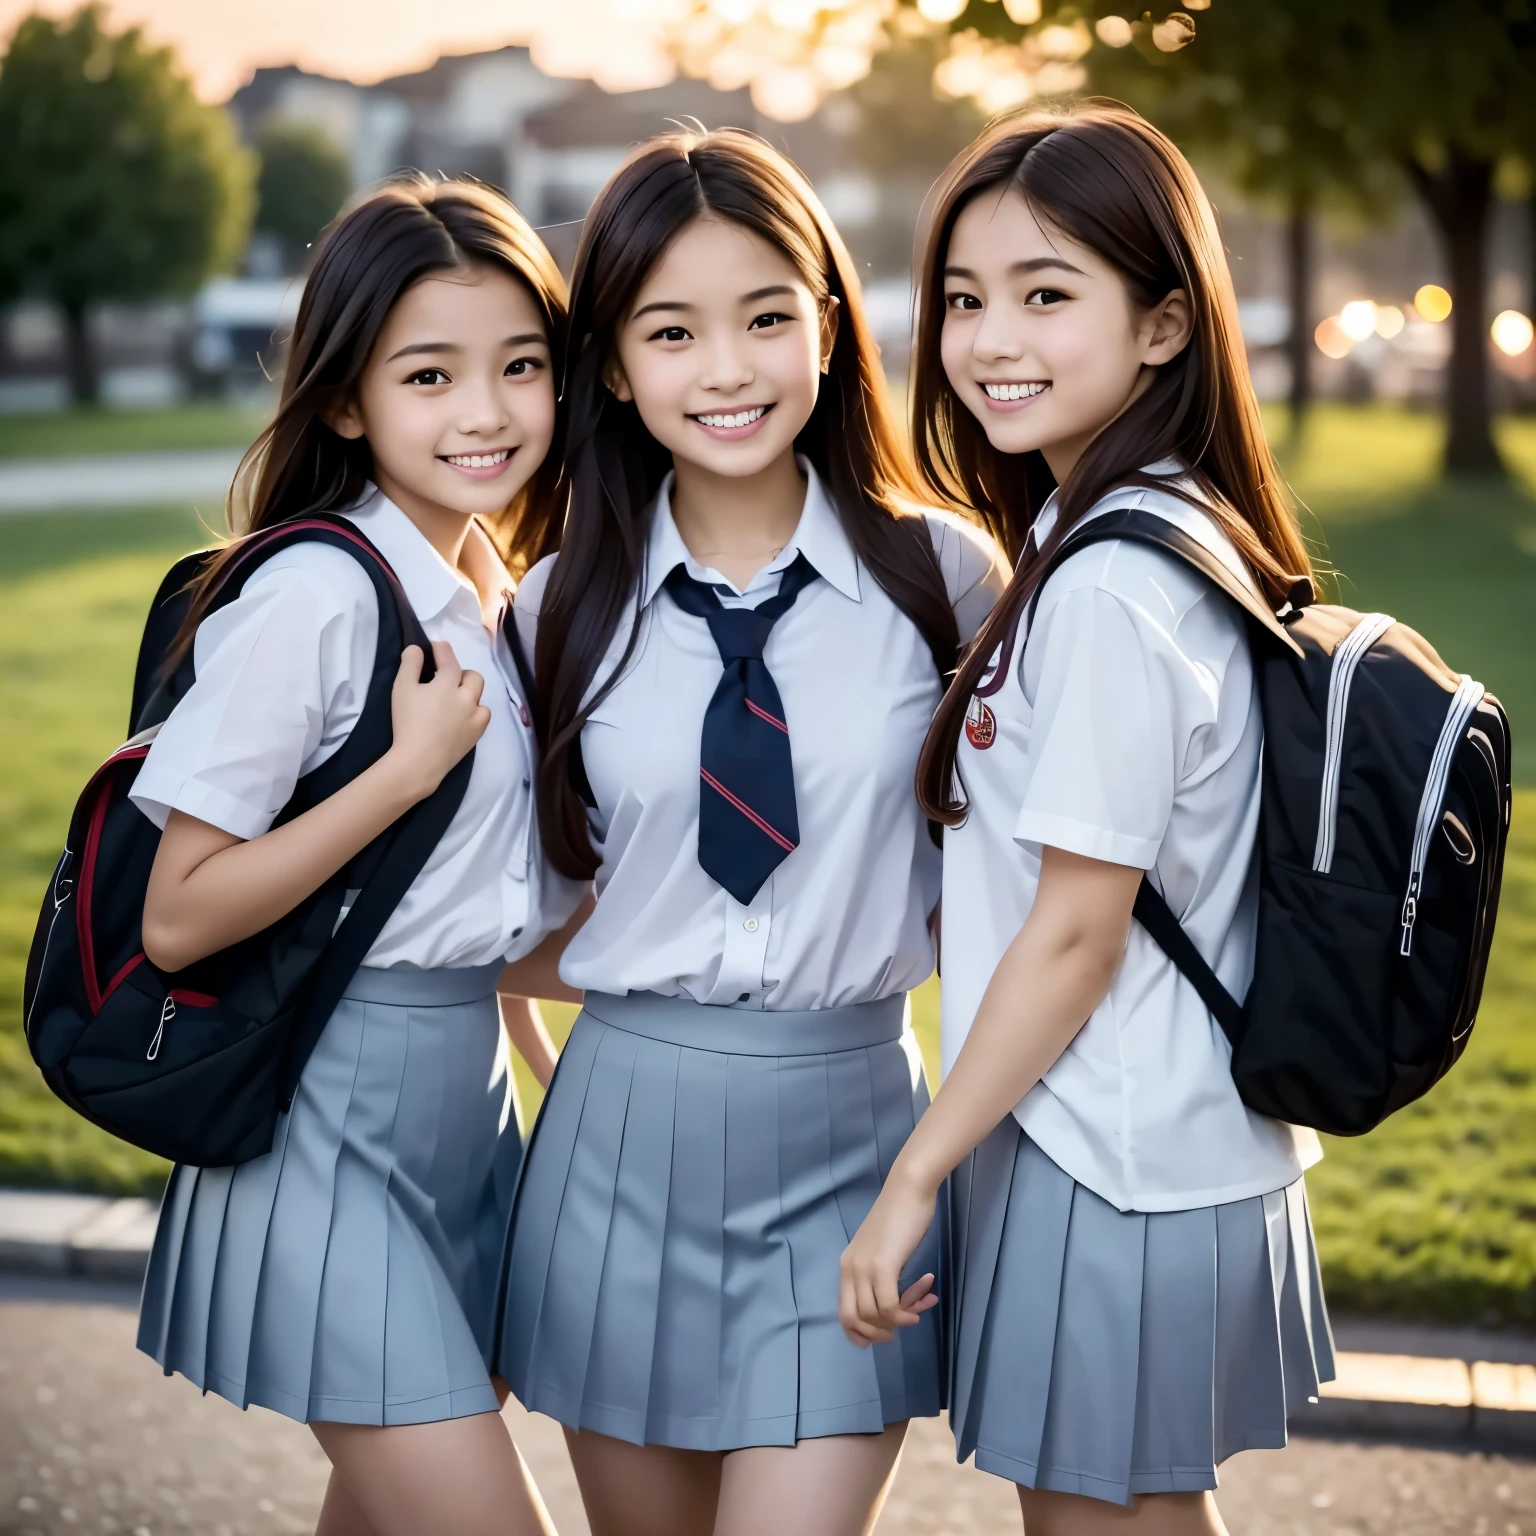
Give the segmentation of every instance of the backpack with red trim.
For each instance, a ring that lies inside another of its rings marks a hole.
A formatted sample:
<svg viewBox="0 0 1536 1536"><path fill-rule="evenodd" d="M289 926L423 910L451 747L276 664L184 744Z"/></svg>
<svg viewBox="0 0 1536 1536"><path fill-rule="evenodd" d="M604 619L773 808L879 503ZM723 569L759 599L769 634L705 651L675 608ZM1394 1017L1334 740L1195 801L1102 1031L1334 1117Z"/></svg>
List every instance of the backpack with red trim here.
<svg viewBox="0 0 1536 1536"><path fill-rule="evenodd" d="M451 821L467 785L474 749L448 774L433 795L415 806L295 909L266 929L175 974L162 973L144 955L141 934L143 903L161 832L127 797L159 728L196 679L191 649L168 674L167 655L189 607L189 588L214 556L207 550L183 558L168 572L151 606L136 669L129 739L92 774L75 807L66 842L45 896L26 971L24 1013L27 1043L50 1089L77 1112L121 1139L171 1160L201 1166L226 1166L269 1151L280 1114L290 1106L304 1064L350 979ZM250 535L226 566L208 607L210 614L234 600L257 568L278 551L300 542L328 543L357 559L378 597L379 623L373 670L360 716L340 749L301 779L273 825L290 821L342 787L383 755L392 742L391 693L405 645L423 647L423 682L433 672L430 644L391 567L353 523L340 516L315 513Z"/></svg>

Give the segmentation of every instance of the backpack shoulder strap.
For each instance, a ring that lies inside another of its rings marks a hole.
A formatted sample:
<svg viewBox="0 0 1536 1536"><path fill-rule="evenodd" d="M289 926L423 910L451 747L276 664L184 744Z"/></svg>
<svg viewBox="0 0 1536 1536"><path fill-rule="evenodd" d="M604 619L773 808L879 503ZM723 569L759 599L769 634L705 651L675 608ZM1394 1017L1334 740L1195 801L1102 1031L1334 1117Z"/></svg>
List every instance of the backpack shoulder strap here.
<svg viewBox="0 0 1536 1536"><path fill-rule="evenodd" d="M1113 540L1126 540L1162 549L1196 570L1238 605L1255 627L1298 656L1301 649L1262 596L1205 545L1168 519L1139 508L1125 508L1098 514L1071 531L1052 556L1035 589L1029 608L1031 618L1047 580L1069 557L1088 545Z"/></svg>
<svg viewBox="0 0 1536 1536"><path fill-rule="evenodd" d="M1030 604L1030 616L1048 577L1069 557L1085 546L1114 539L1128 540L1163 549L1199 572L1240 607L1253 626L1299 656L1300 647L1262 597L1206 546L1169 520L1141 509L1128 508L1107 512L1088 521L1064 539L1037 585ZM1194 989L1235 1048L1244 1032L1245 1011L1205 960L1149 877L1143 874L1131 913Z"/></svg>

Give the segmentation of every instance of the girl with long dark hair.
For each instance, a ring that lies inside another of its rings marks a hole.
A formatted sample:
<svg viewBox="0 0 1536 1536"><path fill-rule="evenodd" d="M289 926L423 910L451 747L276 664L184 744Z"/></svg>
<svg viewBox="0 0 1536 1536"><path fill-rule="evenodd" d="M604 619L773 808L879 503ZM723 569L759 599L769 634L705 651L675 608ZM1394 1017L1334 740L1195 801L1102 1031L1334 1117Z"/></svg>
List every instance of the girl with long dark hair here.
<svg viewBox="0 0 1536 1536"><path fill-rule="evenodd" d="M577 889L544 871L533 815L531 717L501 625L513 585L495 541L522 565L544 551L558 522L558 471L544 462L555 435L565 316L564 285L545 248L508 202L480 184L405 177L362 199L325 232L304 289L275 418L246 457L232 493L231 526L242 536L319 513L334 514L384 556L432 643L437 674L423 685L421 650L407 647L393 693L394 744L378 762L309 811L273 826L298 778L335 753L357 720L374 674L379 614L372 580L345 550L315 541L291 543L247 577L236 599L209 612L209 599L243 541L237 537L196 589L179 645L191 648L197 679L160 729L132 791L137 805L163 828L142 919L147 958L168 973L259 932L305 899L475 751L463 799L437 846L378 936L321 1034L269 1153L233 1168L176 1167L166 1192L143 1295L138 1345L165 1368L243 1407L256 1404L308 1423L334 1466L318 1528L326 1536L525 1533L546 1529L542 1508L501 1421L488 1357L497 1264L520 1153L495 990L509 959L525 958L572 913ZM509 1003L507 1023L535 1063L548 1048L529 1004Z"/></svg>
<svg viewBox="0 0 1536 1536"><path fill-rule="evenodd" d="M560 973L585 999L533 1137L511 1229L499 1363L518 1398L564 1423L594 1536L709 1536L794 1528L805 1536L856 1536L877 1510L908 1420L942 1405L932 1285L938 1255L933 1204L905 1283L912 1330L870 1352L857 1349L837 1326L837 1260L926 1099L904 998L934 967L928 923L938 900L939 855L911 785L919 747L958 647L976 631L1002 582L988 537L955 515L918 509L848 255L804 178L761 139L732 130L649 141L614 175L589 212L576 259L567 381L569 513L560 554L534 568L518 592L516 615L534 659L542 740L539 810L549 856L568 878L596 878L596 909L565 951Z"/></svg>
<svg viewBox="0 0 1536 1536"><path fill-rule="evenodd" d="M1145 872L1228 988L1241 997L1252 969L1262 725L1243 615L1204 578L1164 549L1111 539L1069 554L1042 585L1042 574L1070 532L1112 508L1140 508L1184 530L1282 609L1310 576L1310 562L1260 426L1214 214L1186 160L1166 138L1125 107L1093 104L998 122L951 165L936 195L922 267L913 413L924 478L983 517L1019 560L1012 581L959 668L923 746L917 790L927 812L944 823L944 1082L843 1259L842 1319L854 1337L877 1340L904 1323L897 1280L952 1169L954 1252L951 1413L959 1456L1015 1483L1030 1536L1130 1529L1211 1535L1224 1529L1212 1498L1218 1462L1237 1450L1285 1444L1287 1413L1331 1377L1332 1357L1302 1173L1321 1154L1314 1134L1256 1116L1237 1097L1222 1028L1132 916Z"/></svg>

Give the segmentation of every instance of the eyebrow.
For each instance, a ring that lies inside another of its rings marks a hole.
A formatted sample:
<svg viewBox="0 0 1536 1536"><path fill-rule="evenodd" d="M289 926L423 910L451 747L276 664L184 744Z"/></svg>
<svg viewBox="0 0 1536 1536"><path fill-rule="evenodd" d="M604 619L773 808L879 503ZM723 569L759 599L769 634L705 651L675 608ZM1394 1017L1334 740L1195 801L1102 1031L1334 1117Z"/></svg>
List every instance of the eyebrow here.
<svg viewBox="0 0 1536 1536"><path fill-rule="evenodd" d="M1055 269L1086 276L1084 271L1062 258L1053 256L1013 262L1007 269L1009 275L1026 275L1044 270ZM944 270L944 276L965 278L974 280L977 276L972 270L955 265L948 265Z"/></svg>
<svg viewBox="0 0 1536 1536"><path fill-rule="evenodd" d="M385 361L392 362L403 357L426 354L458 353L464 350L459 344L444 341L409 344L399 349ZM504 338L503 345L510 347L533 344L547 345L547 339L543 333L525 333Z"/></svg>
<svg viewBox="0 0 1536 1536"><path fill-rule="evenodd" d="M740 296L737 302L741 304L750 304L769 297L788 295L793 296L796 290L791 284L775 284L753 290ZM653 312L662 311L686 312L696 309L696 305L681 300L661 300L645 305L633 313L631 321Z"/></svg>

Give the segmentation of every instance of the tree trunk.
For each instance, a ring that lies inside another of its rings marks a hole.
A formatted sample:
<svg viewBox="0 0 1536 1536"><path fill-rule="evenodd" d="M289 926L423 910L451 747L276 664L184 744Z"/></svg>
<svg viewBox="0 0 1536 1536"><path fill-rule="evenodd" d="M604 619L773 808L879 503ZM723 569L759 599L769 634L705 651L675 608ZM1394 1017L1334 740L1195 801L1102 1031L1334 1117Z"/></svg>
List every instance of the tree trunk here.
<svg viewBox="0 0 1536 1536"><path fill-rule="evenodd" d="M1494 162L1453 147L1448 151L1444 168L1432 174L1410 161L1409 171L1440 232L1448 257L1452 298L1452 351L1446 378L1448 433L1444 467L1448 473L1503 475L1506 470L1493 438L1487 324L1488 279L1487 272L1489 226L1493 197Z"/></svg>
<svg viewBox="0 0 1536 1536"><path fill-rule="evenodd" d="M1293 437L1300 437L1312 399L1312 377L1311 356L1313 345L1312 304L1314 239L1312 211L1303 199L1297 197L1292 206L1287 229L1287 278L1290 319L1287 353L1290 370L1290 429Z"/></svg>
<svg viewBox="0 0 1536 1536"><path fill-rule="evenodd" d="M65 305L65 335L66 367L71 399L75 405L96 404L99 398L98 375L85 306Z"/></svg>

